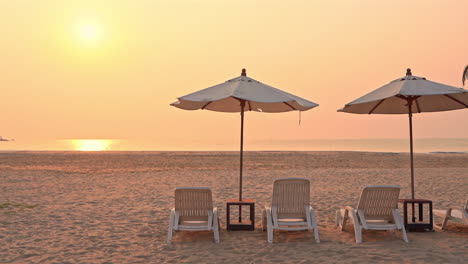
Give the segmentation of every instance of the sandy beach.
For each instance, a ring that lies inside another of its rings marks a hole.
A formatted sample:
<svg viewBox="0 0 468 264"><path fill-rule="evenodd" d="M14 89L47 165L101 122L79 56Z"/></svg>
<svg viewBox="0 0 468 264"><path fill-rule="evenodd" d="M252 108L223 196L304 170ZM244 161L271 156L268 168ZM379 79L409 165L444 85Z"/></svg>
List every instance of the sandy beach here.
<svg viewBox="0 0 468 264"><path fill-rule="evenodd" d="M227 232L225 228L225 200L238 196L238 152L1 152L0 160L0 263L267 263L360 263L364 262L433 263L461 263L468 259L468 227L452 222L444 232L408 233L410 244L403 241L399 232L364 231L362 244L356 244L351 226L343 233L334 224L334 212L344 205L356 205L363 186L373 184L397 184L403 187L400 198L410 198L409 154L403 153L337 152L249 152L245 153L244 197L256 200L256 231ZM315 244L312 232L275 232L274 244L266 243L266 233L261 231L261 209L270 202L273 180L283 177L301 177L311 180L311 202L317 213L321 243ZM416 197L433 200L435 208L461 207L465 200L468 187L468 154L451 153L415 154ZM181 186L206 186L212 189L214 202L220 211L221 225L221 244L214 244L212 233L205 232L197 233L177 232L171 245L166 244L169 212L173 206L174 188Z"/></svg>

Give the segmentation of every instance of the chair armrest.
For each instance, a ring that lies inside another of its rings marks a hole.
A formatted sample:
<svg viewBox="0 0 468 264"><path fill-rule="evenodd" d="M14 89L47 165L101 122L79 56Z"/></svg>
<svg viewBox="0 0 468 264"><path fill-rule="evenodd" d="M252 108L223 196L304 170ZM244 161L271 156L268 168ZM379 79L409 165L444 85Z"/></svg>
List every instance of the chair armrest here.
<svg viewBox="0 0 468 264"><path fill-rule="evenodd" d="M307 215L306 213L307 223L310 226L314 226L312 227L317 228L317 221L315 213L315 211L311 205L309 205L308 209L306 206Z"/></svg>
<svg viewBox="0 0 468 264"><path fill-rule="evenodd" d="M271 215L271 207L269 206L265 206L263 210L262 209L262 213L269 214Z"/></svg>
<svg viewBox="0 0 468 264"><path fill-rule="evenodd" d="M219 223L220 225L219 220L218 211L217 207L214 207L213 210L213 227L214 229L219 231Z"/></svg>
<svg viewBox="0 0 468 264"><path fill-rule="evenodd" d="M171 228L174 226L176 226L175 219L176 221L176 213L175 208L172 208L170 212L170 217L169 222L170 230L172 230Z"/></svg>
<svg viewBox="0 0 468 264"><path fill-rule="evenodd" d="M308 208L305 209L310 213L314 214L315 216L315 211L313 207L310 205L309 204Z"/></svg>
<svg viewBox="0 0 468 264"><path fill-rule="evenodd" d="M262 213L264 212L268 217L272 217L272 208L268 206L265 206L265 207L262 212Z"/></svg>
<svg viewBox="0 0 468 264"><path fill-rule="evenodd" d="M434 209L433 211L434 215L441 216L439 217L444 217L450 214L451 208L450 208L446 210Z"/></svg>
<svg viewBox="0 0 468 264"><path fill-rule="evenodd" d="M344 212L345 216L349 217L354 224L356 229L358 225L363 224L363 227L367 229L367 226L365 222L365 219L361 219L364 221L360 221L359 219L358 212L359 211L354 208L350 206L344 206L342 210L346 210ZM362 222L364 223L361 223Z"/></svg>
<svg viewBox="0 0 468 264"><path fill-rule="evenodd" d="M272 212L272 208L268 206L265 206L264 210L263 211L264 215L266 215L267 224L270 226L273 226L273 219Z"/></svg>

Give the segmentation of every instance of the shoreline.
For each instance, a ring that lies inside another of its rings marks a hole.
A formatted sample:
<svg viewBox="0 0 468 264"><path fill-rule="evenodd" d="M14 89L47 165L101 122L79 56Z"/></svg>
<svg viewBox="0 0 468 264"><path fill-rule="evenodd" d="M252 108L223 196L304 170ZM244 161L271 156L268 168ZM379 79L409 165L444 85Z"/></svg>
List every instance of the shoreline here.
<svg viewBox="0 0 468 264"><path fill-rule="evenodd" d="M209 152L216 153L239 153L239 150L115 150L93 151L67 150L0 150L0 154L17 153L80 153L84 154L89 153L99 153L103 154L122 153L189 153L205 153ZM386 151L382 151L342 150L244 150L243 153L360 153L403 154L410 153L408 152ZM468 154L468 151L440 151L418 152L415 151L414 154Z"/></svg>

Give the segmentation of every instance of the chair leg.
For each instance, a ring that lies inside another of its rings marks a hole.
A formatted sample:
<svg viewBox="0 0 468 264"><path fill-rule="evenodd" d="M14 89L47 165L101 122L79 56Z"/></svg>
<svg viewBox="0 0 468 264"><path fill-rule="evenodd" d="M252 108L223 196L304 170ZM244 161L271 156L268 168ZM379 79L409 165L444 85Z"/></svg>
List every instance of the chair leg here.
<svg viewBox="0 0 468 264"><path fill-rule="evenodd" d="M172 241L173 233L172 226L170 226L168 232L168 237L167 242L169 245Z"/></svg>
<svg viewBox="0 0 468 264"><path fill-rule="evenodd" d="M407 238L407 233L404 225L403 220L399 214L398 216L398 220L401 226L401 233L402 231L403 240L407 243L409 243L408 236Z"/></svg>
<svg viewBox="0 0 468 264"><path fill-rule="evenodd" d="M340 229L343 231L345 231L345 227L348 220L349 216L348 217L349 214L347 209L336 210L336 221L338 226L342 228Z"/></svg>
<svg viewBox="0 0 468 264"><path fill-rule="evenodd" d="M433 213L435 215L442 217L442 221L440 227L434 220L434 225L437 229L444 230L445 230L447 224L449 219L451 218L451 213L452 209L450 208L447 210L434 210Z"/></svg>
<svg viewBox="0 0 468 264"><path fill-rule="evenodd" d="M266 231L267 229L267 223L266 210L263 210L262 213L262 231Z"/></svg>
<svg viewBox="0 0 468 264"><path fill-rule="evenodd" d="M219 219L218 214L216 209L213 214L213 227L214 237L215 243L219 243L220 242L219 233Z"/></svg>
<svg viewBox="0 0 468 264"><path fill-rule="evenodd" d="M335 224L336 226L340 226L341 224L341 214L340 210L337 210L335 216Z"/></svg>
<svg viewBox="0 0 468 264"><path fill-rule="evenodd" d="M219 243L220 241L219 235L219 231L218 224L216 223L213 228L214 233L214 237L215 243Z"/></svg>
<svg viewBox="0 0 468 264"><path fill-rule="evenodd" d="M267 223L267 239L268 243L273 243L273 227L271 211L271 210L266 209Z"/></svg>
<svg viewBox="0 0 468 264"><path fill-rule="evenodd" d="M356 243L362 243L362 230L361 226L357 225L355 225L355 235Z"/></svg>
<svg viewBox="0 0 468 264"><path fill-rule="evenodd" d="M314 229L314 235L316 243L320 243L319 234L318 227L317 225Z"/></svg>
<svg viewBox="0 0 468 264"><path fill-rule="evenodd" d="M312 223L311 223L313 227L314 231L314 236L316 243L320 243L319 234L318 225L316 217L315 212L312 208L310 211L310 216Z"/></svg>
<svg viewBox="0 0 468 264"><path fill-rule="evenodd" d="M409 242L404 224L404 222L402 218L399 210L397 209L393 209L392 212L394 219L394 221L397 226L401 231L402 232L403 240L407 243Z"/></svg>
<svg viewBox="0 0 468 264"><path fill-rule="evenodd" d="M402 231L403 239L406 243L410 243L409 242L405 228L403 227L401 231Z"/></svg>
<svg viewBox="0 0 468 264"><path fill-rule="evenodd" d="M270 224L268 227L267 233L267 237L268 243L271 243L269 244L273 243L273 228Z"/></svg>
<svg viewBox="0 0 468 264"><path fill-rule="evenodd" d="M443 221L440 229L443 230L445 230L447 224L451 214L451 208L449 208L446 213L445 218L444 216Z"/></svg>
<svg viewBox="0 0 468 264"><path fill-rule="evenodd" d="M170 218L169 222L168 235L167 243L170 244L172 242L173 232L173 225L175 216L173 211L171 211Z"/></svg>
<svg viewBox="0 0 468 264"><path fill-rule="evenodd" d="M362 243L362 228L357 217L357 215L355 211L351 210L345 210L345 215L343 218L343 223L345 223L347 217L345 216L348 214L349 214L352 222L353 222L354 226L355 237L356 243ZM344 228L344 225L343 226Z"/></svg>

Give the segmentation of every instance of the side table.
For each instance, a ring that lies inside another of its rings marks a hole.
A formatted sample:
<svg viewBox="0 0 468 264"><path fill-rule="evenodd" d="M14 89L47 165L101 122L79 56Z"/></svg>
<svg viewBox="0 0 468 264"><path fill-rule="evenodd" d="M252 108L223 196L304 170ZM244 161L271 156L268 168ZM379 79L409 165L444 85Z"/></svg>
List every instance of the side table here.
<svg viewBox="0 0 468 264"><path fill-rule="evenodd" d="M228 199L226 203L227 205L227 212L226 216L227 229L228 231L241 230L254 230L255 228L255 201L251 199L244 199L240 201L241 200L235 199ZM231 210L230 207L233 206L238 206L239 208L239 221L236 223L231 223L230 214ZM249 206L250 212L250 217L249 215L250 223L242 223L241 212L242 206Z"/></svg>
<svg viewBox="0 0 468 264"><path fill-rule="evenodd" d="M415 231L433 231L433 214L432 201L424 199L399 199L399 202L403 204L404 223L406 230L410 232ZM428 204L429 206L427 214L429 222L424 221L424 204ZM408 217L408 204L410 204L411 212L411 222L409 222ZM415 211L416 204L418 213L416 215Z"/></svg>

